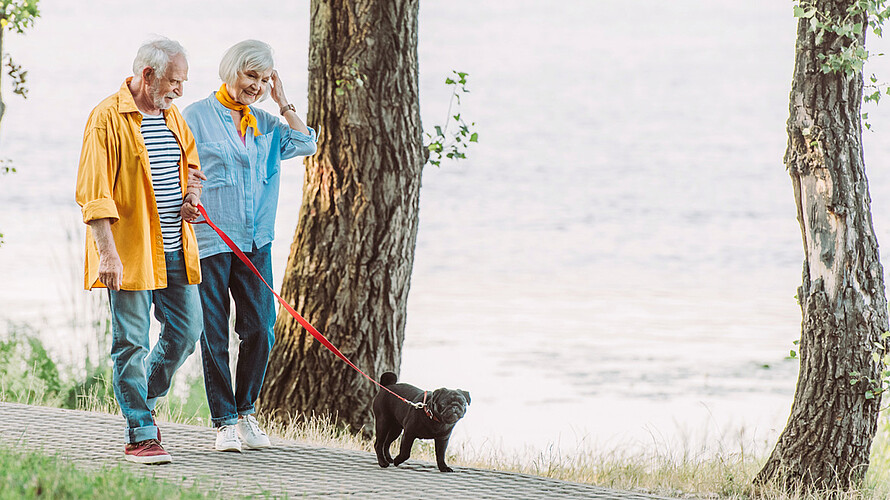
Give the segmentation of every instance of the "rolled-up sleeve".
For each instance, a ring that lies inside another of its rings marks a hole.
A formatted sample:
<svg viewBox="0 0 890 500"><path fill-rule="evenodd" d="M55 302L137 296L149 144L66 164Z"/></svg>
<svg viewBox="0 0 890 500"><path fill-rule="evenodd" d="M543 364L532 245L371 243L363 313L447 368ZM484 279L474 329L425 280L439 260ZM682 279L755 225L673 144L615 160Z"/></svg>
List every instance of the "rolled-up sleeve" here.
<svg viewBox="0 0 890 500"><path fill-rule="evenodd" d="M315 154L317 147L317 135L315 129L308 127L310 133L307 135L293 129L286 123L280 122L279 128L281 139L281 159L288 159L297 156L309 156Z"/></svg>
<svg viewBox="0 0 890 500"><path fill-rule="evenodd" d="M106 127L91 120L85 131L76 184L76 201L81 206L84 223L105 218L111 219L112 224L119 219L118 209L113 197L113 187L116 175L116 168L111 156L115 149L108 136Z"/></svg>

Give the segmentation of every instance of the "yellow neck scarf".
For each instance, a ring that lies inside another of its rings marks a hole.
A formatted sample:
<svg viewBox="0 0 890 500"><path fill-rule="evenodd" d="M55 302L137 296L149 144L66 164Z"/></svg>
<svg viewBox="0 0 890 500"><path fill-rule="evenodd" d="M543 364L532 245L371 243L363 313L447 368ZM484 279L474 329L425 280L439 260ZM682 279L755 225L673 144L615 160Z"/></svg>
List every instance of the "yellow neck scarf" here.
<svg viewBox="0 0 890 500"><path fill-rule="evenodd" d="M243 112L240 124L240 136L245 136L248 127L252 127L254 131L254 136L258 136L262 134L258 131L257 119L251 112L249 106L238 103L230 96L226 89L226 85L224 83L217 92L216 97L220 103L229 109Z"/></svg>

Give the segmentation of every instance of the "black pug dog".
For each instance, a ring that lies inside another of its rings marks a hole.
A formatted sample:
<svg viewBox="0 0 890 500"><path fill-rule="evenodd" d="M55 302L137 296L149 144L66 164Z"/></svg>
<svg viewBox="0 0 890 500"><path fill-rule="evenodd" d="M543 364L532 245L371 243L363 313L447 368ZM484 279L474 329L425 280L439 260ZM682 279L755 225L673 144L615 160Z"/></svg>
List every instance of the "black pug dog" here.
<svg viewBox="0 0 890 500"><path fill-rule="evenodd" d="M445 454L451 433L457 421L463 417L470 402L470 394L466 391L441 388L429 393L411 385L397 382L397 376L391 372L385 372L380 379L381 384L409 401L422 404L426 395L425 407L419 408L408 404L381 388L373 402L373 411L376 422L376 430L375 449L380 467L385 469L391 463L397 466L408 459L415 439L434 439L437 465L441 472L454 472L445 462ZM401 442L399 454L393 459L390 453L390 446L405 429Z"/></svg>

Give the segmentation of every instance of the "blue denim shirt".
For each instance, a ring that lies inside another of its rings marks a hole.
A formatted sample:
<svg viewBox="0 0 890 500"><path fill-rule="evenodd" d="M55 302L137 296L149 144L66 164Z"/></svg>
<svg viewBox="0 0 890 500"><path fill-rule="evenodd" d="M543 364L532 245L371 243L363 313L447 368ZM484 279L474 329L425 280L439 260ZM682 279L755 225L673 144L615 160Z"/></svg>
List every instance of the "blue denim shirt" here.
<svg viewBox="0 0 890 500"><path fill-rule="evenodd" d="M316 131L310 128L309 136L292 129L277 117L265 111L251 106L251 112L256 116L260 135L255 137L251 129L247 129L246 144L242 142L229 110L220 103L212 92L209 97L189 105L182 113L196 140L201 167L206 176L201 201L211 220L233 240L242 251L250 252L253 246L260 248L273 241L279 191L281 160L301 155L313 155L316 150ZM207 225L194 225L201 258L231 251L218 235Z"/></svg>

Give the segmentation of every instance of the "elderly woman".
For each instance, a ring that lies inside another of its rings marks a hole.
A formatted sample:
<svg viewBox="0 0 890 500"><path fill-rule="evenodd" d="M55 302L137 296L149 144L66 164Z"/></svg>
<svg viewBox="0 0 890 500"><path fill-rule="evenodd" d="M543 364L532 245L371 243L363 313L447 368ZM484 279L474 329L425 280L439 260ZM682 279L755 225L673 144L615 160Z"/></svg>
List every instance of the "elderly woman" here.
<svg viewBox="0 0 890 500"><path fill-rule="evenodd" d="M279 192L281 160L315 153L317 133L303 123L286 97L281 79L274 67L271 46L259 41L247 40L232 46L222 58L219 69L222 86L208 97L187 107L183 114L196 140L201 165L206 177L202 202L209 216L251 260L267 282L272 283L270 246L273 238ZM260 391L274 337L275 301L260 279L240 260L211 228L201 225L195 227L203 279L199 289L204 311L204 330L201 339L205 386L213 424L218 430L215 447L219 451L241 451L242 443L249 448L270 447L270 441L253 416L255 403ZM240 341L234 388L229 365L229 330L230 294L235 304L235 329ZM253 105L270 95L285 121Z"/></svg>

